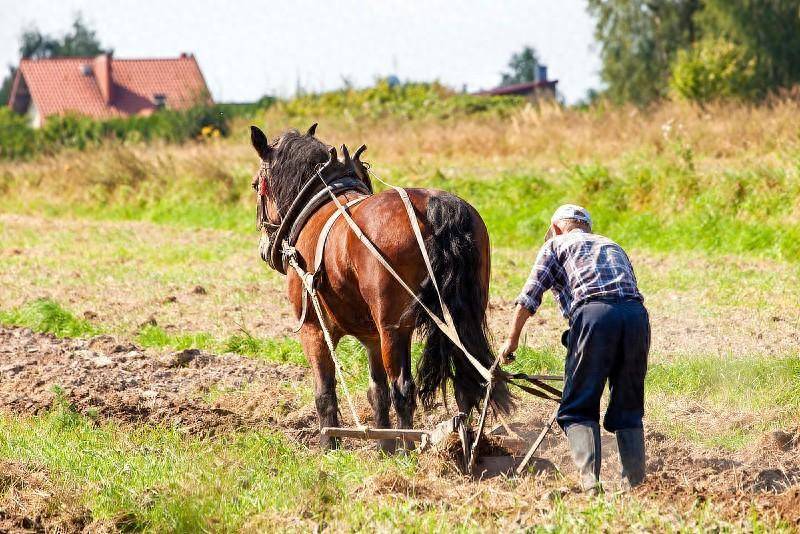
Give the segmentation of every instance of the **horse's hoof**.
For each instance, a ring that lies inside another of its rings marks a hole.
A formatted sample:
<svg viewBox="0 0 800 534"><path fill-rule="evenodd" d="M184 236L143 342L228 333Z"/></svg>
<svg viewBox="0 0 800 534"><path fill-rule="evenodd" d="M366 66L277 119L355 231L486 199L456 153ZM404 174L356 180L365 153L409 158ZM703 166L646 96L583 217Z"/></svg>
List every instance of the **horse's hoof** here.
<svg viewBox="0 0 800 534"><path fill-rule="evenodd" d="M320 436L320 448L326 452L331 450L335 450L340 448L340 440L334 437Z"/></svg>
<svg viewBox="0 0 800 534"><path fill-rule="evenodd" d="M395 453L397 449L397 440L393 439L388 439L384 440L380 440L378 443L378 450L383 453L391 455Z"/></svg>

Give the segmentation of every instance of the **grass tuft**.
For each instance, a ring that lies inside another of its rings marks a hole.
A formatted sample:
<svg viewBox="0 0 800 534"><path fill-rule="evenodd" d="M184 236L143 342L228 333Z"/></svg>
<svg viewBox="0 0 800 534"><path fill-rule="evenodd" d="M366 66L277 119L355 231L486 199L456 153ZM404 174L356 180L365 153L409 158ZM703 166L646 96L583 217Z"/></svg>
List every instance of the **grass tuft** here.
<svg viewBox="0 0 800 534"><path fill-rule="evenodd" d="M84 319L78 317L55 301L47 298L39 298L10 311L0 311L0 323L13 326L20 326L29 328L34 331L42 333L51 333L58 337L83 337L95 335L101 330Z"/></svg>

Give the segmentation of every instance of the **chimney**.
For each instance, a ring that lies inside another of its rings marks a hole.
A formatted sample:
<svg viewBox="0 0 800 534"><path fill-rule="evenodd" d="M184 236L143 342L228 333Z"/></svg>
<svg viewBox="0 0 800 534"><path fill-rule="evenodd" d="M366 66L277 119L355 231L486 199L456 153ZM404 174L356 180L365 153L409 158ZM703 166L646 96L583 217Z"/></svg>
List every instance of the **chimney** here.
<svg viewBox="0 0 800 534"><path fill-rule="evenodd" d="M104 53L94 58L94 71L97 82L105 103L106 105L110 105L113 97L113 85L111 73L111 53Z"/></svg>
<svg viewBox="0 0 800 534"><path fill-rule="evenodd" d="M536 73L536 82L547 82L547 66L539 64L538 63Z"/></svg>

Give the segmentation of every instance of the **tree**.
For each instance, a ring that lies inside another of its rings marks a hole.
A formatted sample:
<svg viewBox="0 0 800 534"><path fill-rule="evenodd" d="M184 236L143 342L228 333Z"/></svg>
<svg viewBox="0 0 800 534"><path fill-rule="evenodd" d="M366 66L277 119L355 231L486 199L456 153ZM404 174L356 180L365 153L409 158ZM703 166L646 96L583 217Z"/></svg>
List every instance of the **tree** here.
<svg viewBox="0 0 800 534"><path fill-rule="evenodd" d="M800 82L800 0L588 0L588 10L596 19L595 37L601 48L601 75L606 87L606 95L616 102L630 101L642 104L667 96L670 78L674 88L681 87L683 96L704 100L732 96L760 97L780 87L790 87ZM725 82L718 79L717 74L725 76ZM677 77L673 71L677 67L680 71Z"/></svg>
<svg viewBox="0 0 800 534"><path fill-rule="evenodd" d="M762 95L773 89L781 87L790 87L800 82L800 0L704 0L704 8L697 18L707 35L719 36L746 49L750 55L756 59L757 92Z"/></svg>
<svg viewBox="0 0 800 534"><path fill-rule="evenodd" d="M508 64L509 72L502 73L501 86L505 86L527 82L531 82L536 80L536 73L539 62L535 49L529 46L525 46L520 52L513 54Z"/></svg>
<svg viewBox="0 0 800 534"><path fill-rule="evenodd" d="M20 46L19 51L21 57L34 59L58 57L95 56L109 50L105 50L100 43L96 35L96 31L90 28L79 13L71 24L71 32L67 32L59 38L43 34L36 27L25 30L20 38ZM0 102L4 103L8 101L16 70L15 66L9 66L9 71L0 88Z"/></svg>
<svg viewBox="0 0 800 534"><path fill-rule="evenodd" d="M606 87L606 94L612 101L642 104L667 96L671 64L678 50L691 45L697 38L697 28L693 18L701 6L700 0L588 0L589 13L596 17L595 38L599 44L602 64L601 77Z"/></svg>

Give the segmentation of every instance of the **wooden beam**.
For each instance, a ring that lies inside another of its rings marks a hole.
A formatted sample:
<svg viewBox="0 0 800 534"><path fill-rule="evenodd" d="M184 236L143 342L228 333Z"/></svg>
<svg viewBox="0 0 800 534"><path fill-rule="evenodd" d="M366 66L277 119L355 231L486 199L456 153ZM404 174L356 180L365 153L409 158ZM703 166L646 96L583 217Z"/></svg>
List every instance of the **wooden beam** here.
<svg viewBox="0 0 800 534"><path fill-rule="evenodd" d="M400 438L413 441L422 441L424 436L428 436L431 432L427 430L407 429L387 429L340 427L326 427L321 430L322 435L328 437L343 437L359 439L396 439Z"/></svg>

